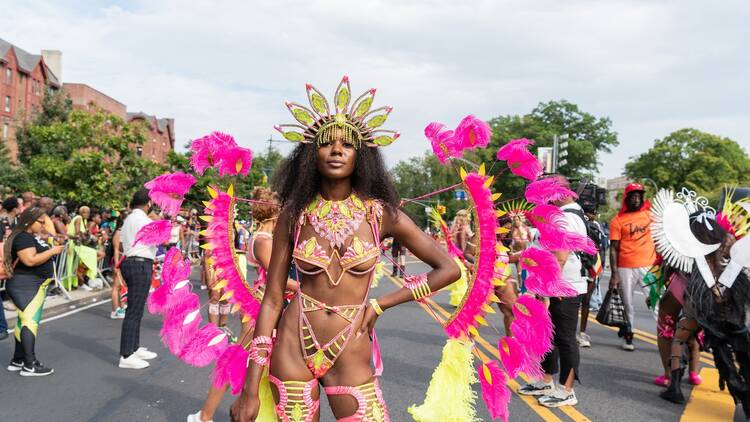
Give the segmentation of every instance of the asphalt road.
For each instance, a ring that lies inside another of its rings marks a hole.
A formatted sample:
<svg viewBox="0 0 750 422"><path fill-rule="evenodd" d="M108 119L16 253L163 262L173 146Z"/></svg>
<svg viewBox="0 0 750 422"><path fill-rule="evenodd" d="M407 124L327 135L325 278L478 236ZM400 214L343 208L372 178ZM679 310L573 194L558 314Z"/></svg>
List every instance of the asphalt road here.
<svg viewBox="0 0 750 422"><path fill-rule="evenodd" d="M109 319L109 304L105 303L42 324L37 349L39 360L56 369L54 375L42 378L23 378L14 373L0 372L0 421L181 421L200 408L207 388L210 368L193 368L176 359L159 342L160 319L147 314L142 325L142 344L160 354L149 369L138 371L117 369L120 323ZM593 323L588 324L593 347L581 350L581 384L575 387L580 406L549 411L514 394L510 408L512 421L560 420L591 421L667 421L692 420L711 421L715 415L725 415L718 420L726 420L727 404L693 406L708 415L695 419L696 412L686 415L686 407L664 402L656 394L661 390L650 382L661 370L657 349L646 334L655 333L655 320L639 300L635 326L645 333L637 337L635 353L619 350L619 340L613 331ZM412 420L406 410L412 404L422 402L427 385L440 356L445 337L437 323L417 304L405 304L386 313L378 322L378 335L384 355L385 372L381 381L393 422ZM478 350L490 357L499 333L484 328ZM0 348L0 362L9 362L12 352L12 342L6 340ZM228 396L214 419L218 421L227 421L230 401ZM374 294L397 288L391 279L384 277ZM437 305L450 311L446 295L442 293L434 298ZM490 420L481 400L477 403L479 419ZM334 420L324 401L321 421ZM502 327L499 315L490 315L488 320L495 327ZM410 273L423 271L422 264L411 264ZM734 420L743 420L738 410ZM684 383L685 394L692 390Z"/></svg>

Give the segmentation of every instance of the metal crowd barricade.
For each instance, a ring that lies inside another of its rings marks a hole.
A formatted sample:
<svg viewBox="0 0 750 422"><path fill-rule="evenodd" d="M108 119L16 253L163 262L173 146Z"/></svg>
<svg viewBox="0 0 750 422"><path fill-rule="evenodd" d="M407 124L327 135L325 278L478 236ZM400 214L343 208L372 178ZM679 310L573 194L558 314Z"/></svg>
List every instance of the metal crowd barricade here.
<svg viewBox="0 0 750 422"><path fill-rule="evenodd" d="M53 261L54 280L55 286L63 292L63 296L68 300L72 300L72 298L67 290L64 286L62 281L66 274L66 265L65 265L69 248L67 246Z"/></svg>

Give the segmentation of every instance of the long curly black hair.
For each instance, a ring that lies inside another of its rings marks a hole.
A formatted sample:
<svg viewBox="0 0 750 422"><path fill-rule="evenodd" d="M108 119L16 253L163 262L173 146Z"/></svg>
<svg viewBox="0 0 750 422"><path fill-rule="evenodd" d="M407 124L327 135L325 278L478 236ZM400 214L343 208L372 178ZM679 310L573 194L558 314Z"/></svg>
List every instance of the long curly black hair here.
<svg viewBox="0 0 750 422"><path fill-rule="evenodd" d="M282 207L282 213L286 214L292 226L296 222L303 211L320 192L321 176L317 169L317 158L316 145L312 143L305 143L297 146L287 158L281 162L274 174L273 189L278 192ZM352 186L359 196L365 199L378 199L385 205L386 210L395 213L399 203L399 199L396 189L390 176L385 167L380 151L376 148L362 146L357 151L356 165L352 177Z"/></svg>

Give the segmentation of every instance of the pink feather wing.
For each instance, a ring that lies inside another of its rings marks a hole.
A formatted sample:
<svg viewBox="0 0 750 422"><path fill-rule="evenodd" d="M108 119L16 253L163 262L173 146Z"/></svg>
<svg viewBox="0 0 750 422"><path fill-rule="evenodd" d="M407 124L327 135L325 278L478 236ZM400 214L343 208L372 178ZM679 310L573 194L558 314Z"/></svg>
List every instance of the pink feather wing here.
<svg viewBox="0 0 750 422"><path fill-rule="evenodd" d="M507 422L509 414L508 410L511 394L507 386L507 377L496 361L490 361L489 363L478 366L477 371L480 382L483 399L492 418L495 419L501 418L504 422Z"/></svg>
<svg viewBox="0 0 750 422"><path fill-rule="evenodd" d="M181 359L192 366L201 367L205 366L216 360L225 351L228 346L228 342L226 333L213 324L206 324L199 330L195 334L182 349L179 355ZM211 344L218 340L216 344Z"/></svg>
<svg viewBox="0 0 750 422"><path fill-rule="evenodd" d="M240 344L233 344L226 349L218 359L212 374L212 381L215 388L219 389L229 384L231 388L232 394L236 395L240 392L244 384L246 376L249 354Z"/></svg>
<svg viewBox="0 0 750 422"><path fill-rule="evenodd" d="M547 204L552 201L561 200L570 197L576 198L577 196L575 192L563 186L557 178L551 177L534 181L528 185L525 191L525 196L527 201L534 204Z"/></svg>
<svg viewBox="0 0 750 422"><path fill-rule="evenodd" d="M250 149L238 147L236 146L222 149L216 152L215 155L220 176L231 175L236 175L240 174L246 176L249 172L252 165L252 161L253 155Z"/></svg>
<svg viewBox="0 0 750 422"><path fill-rule="evenodd" d="M522 252L519 261L522 268L528 272L525 282L526 287L532 292L539 295L549 297L573 297L578 295L577 290L561 277L561 270L559 264L555 255L548 251L534 247L530 247Z"/></svg>
<svg viewBox="0 0 750 422"><path fill-rule="evenodd" d="M552 342L553 326L548 312L544 304L531 296L520 296L513 308L514 320L511 326L511 331L513 335L532 359L541 359L552 347Z"/></svg>
<svg viewBox="0 0 750 422"><path fill-rule="evenodd" d="M151 246L163 244L168 242L171 234L172 224L169 220L157 220L142 227L136 234L133 246L140 244Z"/></svg>
<svg viewBox="0 0 750 422"><path fill-rule="evenodd" d="M589 237L584 234L575 233L567 230L568 224L561 209L553 205L540 205L535 206L532 210L526 212L527 220L539 230L540 236L539 242L544 247L550 250L581 251L591 254L595 254L597 250L595 244Z"/></svg>
<svg viewBox="0 0 750 422"><path fill-rule="evenodd" d="M457 140L457 144L463 149L472 149L482 147L486 147L489 143L492 133L491 129L487 123L477 118L472 115L468 115L460 122L455 131L455 136Z"/></svg>

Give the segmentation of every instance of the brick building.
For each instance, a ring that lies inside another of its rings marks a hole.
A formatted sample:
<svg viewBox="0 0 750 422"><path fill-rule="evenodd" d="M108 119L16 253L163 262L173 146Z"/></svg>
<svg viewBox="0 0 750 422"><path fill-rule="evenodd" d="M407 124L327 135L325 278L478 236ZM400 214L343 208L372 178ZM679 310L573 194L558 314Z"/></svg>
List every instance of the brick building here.
<svg viewBox="0 0 750 422"><path fill-rule="evenodd" d="M95 111L100 109L123 119L127 118L126 105L103 93L85 84L79 83L66 83L63 83L63 91L68 95L72 102L74 109L89 111Z"/></svg>
<svg viewBox="0 0 750 422"><path fill-rule="evenodd" d="M170 118L160 118L140 112L136 113L127 113L127 122L134 122L141 121L146 125L147 131L146 136L146 140L142 146L137 146L136 151L138 155L159 163L165 163L168 153L174 149L175 140L174 127L174 119Z"/></svg>
<svg viewBox="0 0 750 422"><path fill-rule="evenodd" d="M0 38L0 140L6 143L12 160L16 160L17 148L15 136L15 126L24 119L29 118L33 111L41 106L42 98L48 89L55 90L60 88L59 76L54 73L47 64L43 55L34 55ZM59 52L49 52L52 56L59 60Z"/></svg>

